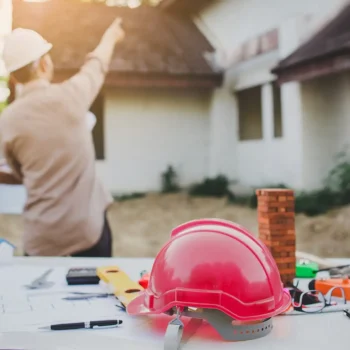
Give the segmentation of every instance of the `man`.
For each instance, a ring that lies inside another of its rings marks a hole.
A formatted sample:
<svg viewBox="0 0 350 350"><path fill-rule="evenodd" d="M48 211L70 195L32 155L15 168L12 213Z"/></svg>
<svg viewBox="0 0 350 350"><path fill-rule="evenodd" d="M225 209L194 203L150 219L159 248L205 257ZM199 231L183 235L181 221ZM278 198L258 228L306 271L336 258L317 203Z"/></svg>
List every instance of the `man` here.
<svg viewBox="0 0 350 350"><path fill-rule="evenodd" d="M102 86L116 44L125 38L120 19L116 19L106 31L96 49L87 56L85 63L79 72L70 79L59 84L51 84L53 73L53 66L49 53L53 46L37 33L27 29L15 29L5 41L3 57L12 79L23 86L20 96L4 110L0 118L0 138L4 155L12 173L2 172L4 183L23 183L27 192L27 201L23 212L24 230L24 249L26 254L32 256L68 256L111 257L112 237L106 216L106 212L113 199L104 189L97 177L95 169L95 156L91 132L86 124L87 113Z"/></svg>

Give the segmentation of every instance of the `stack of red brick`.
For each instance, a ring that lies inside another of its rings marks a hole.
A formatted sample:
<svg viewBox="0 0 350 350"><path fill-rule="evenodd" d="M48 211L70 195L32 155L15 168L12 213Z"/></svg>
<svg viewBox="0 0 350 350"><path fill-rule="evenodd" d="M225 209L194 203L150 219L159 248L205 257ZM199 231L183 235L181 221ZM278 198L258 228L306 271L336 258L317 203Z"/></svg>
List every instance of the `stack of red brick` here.
<svg viewBox="0 0 350 350"><path fill-rule="evenodd" d="M295 222L295 204L294 193L292 190L276 189L261 189L256 191L258 202L258 211L259 237L262 241L270 250L277 264L281 275L281 279L283 283L292 282L295 277L296 267L296 245Z"/></svg>

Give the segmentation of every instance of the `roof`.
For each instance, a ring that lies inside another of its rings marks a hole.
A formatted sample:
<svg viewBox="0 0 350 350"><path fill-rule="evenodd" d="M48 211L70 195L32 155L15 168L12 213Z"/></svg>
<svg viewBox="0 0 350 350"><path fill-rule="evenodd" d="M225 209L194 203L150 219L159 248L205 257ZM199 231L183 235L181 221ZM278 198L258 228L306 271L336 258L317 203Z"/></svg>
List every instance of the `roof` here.
<svg viewBox="0 0 350 350"><path fill-rule="evenodd" d="M285 82L293 80L305 80L340 71L350 69L350 5L347 5L340 11L338 15L325 26L315 35L277 65L271 72L278 75L280 82Z"/></svg>
<svg viewBox="0 0 350 350"><path fill-rule="evenodd" d="M87 3L74 0L53 0L46 2L25 2L21 0L13 0L13 28L20 27L33 29L43 35L46 39L54 44L52 55L58 75L63 74L69 75L83 64L86 54L95 48L108 25L118 16L123 17L123 26L126 32L126 39L116 49L110 66L109 83L115 86L119 82L126 84L134 82L135 86L151 84L155 78L159 84L179 86L206 86L211 87L221 85L222 75L214 71L203 56L207 52L212 52L213 48L191 20L170 13L166 13L154 7L142 6L135 9L115 7L109 7L100 3Z"/></svg>

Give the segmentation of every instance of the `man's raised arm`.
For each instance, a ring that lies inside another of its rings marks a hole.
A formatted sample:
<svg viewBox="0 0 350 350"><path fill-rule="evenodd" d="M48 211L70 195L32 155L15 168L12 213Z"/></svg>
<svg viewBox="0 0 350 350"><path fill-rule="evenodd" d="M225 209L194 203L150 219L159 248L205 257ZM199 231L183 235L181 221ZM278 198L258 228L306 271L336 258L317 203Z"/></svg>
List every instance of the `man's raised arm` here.
<svg viewBox="0 0 350 350"><path fill-rule="evenodd" d="M99 92L102 86L111 61L114 50L116 44L120 42L124 39L125 34L121 26L122 21L121 18L117 18L108 28L102 37L100 42L93 52L87 55L86 61L78 73L71 78L61 84L62 88L66 90L65 92L68 99L73 99L72 103L77 103L84 109L89 109Z"/></svg>

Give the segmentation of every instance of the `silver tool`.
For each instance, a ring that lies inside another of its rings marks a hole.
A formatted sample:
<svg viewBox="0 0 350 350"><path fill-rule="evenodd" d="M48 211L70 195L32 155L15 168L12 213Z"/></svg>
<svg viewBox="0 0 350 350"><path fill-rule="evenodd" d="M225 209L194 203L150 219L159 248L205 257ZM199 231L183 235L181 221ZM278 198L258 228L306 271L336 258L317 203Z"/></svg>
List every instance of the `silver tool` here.
<svg viewBox="0 0 350 350"><path fill-rule="evenodd" d="M29 289L36 289L49 288L53 286L55 284L52 282L47 281L48 276L50 275L53 270L54 269L49 269L36 279L33 281L28 285L25 286Z"/></svg>

